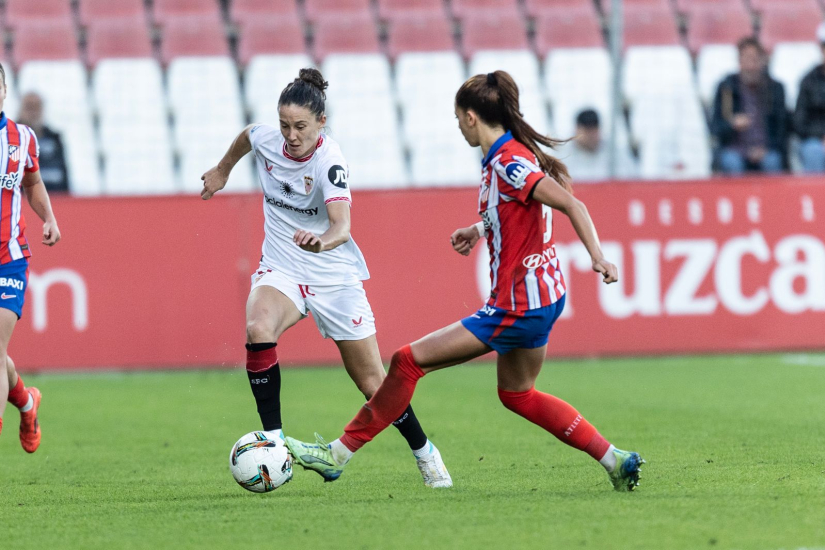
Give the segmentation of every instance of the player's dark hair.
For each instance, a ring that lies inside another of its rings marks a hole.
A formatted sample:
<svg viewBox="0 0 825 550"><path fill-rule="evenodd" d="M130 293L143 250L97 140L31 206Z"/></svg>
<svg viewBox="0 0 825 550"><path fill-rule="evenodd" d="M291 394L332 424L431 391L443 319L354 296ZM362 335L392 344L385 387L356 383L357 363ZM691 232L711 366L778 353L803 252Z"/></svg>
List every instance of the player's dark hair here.
<svg viewBox="0 0 825 550"><path fill-rule="evenodd" d="M5 78L5 71L1 63L0 64L0 78L2 79L2 83L4 86L6 81Z"/></svg>
<svg viewBox="0 0 825 550"><path fill-rule="evenodd" d="M278 103L279 107L283 105L295 105L305 107L319 119L325 113L325 104L326 96L325 91L328 86L328 82L324 80L323 75L317 69L311 68L304 68L299 71L299 76L282 91Z"/></svg>
<svg viewBox="0 0 825 550"><path fill-rule="evenodd" d="M498 125L511 132L515 139L529 148L536 157L542 170L568 191L572 192L569 171L563 162L541 150L540 145L553 148L566 142L540 134L525 121L519 107L519 90L514 80L507 72L499 70L492 73L475 75L466 81L457 92L455 102L458 107L465 111L473 110L487 125Z"/></svg>
<svg viewBox="0 0 825 550"><path fill-rule="evenodd" d="M756 48L758 52L763 56L766 52L763 46L757 37L750 36L742 39L737 43L737 48L740 56L744 50L750 47Z"/></svg>

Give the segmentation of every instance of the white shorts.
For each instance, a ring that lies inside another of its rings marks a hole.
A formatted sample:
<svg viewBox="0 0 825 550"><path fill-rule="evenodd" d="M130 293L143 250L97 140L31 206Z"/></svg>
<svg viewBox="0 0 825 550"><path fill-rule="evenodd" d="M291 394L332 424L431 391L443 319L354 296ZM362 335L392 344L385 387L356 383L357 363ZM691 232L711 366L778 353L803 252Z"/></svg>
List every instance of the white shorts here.
<svg viewBox="0 0 825 550"><path fill-rule="evenodd" d="M311 313L322 336L336 340L360 340L376 334L374 317L362 283L343 285L301 285L292 281L280 272L261 266L252 276L252 289L262 286L270 286L284 294L293 302L300 313L305 316Z"/></svg>

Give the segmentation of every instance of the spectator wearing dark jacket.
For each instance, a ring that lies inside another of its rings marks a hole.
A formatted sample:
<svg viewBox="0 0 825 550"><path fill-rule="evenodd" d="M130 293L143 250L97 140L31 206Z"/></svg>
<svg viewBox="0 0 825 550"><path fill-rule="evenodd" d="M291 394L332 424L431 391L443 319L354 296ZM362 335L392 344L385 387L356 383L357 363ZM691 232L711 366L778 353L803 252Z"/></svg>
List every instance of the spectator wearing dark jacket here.
<svg viewBox="0 0 825 550"><path fill-rule="evenodd" d="M817 173L825 172L825 64L820 64L809 72L802 80L794 116L794 127L801 139L800 148L800 155L804 172ZM825 22L818 27L817 36L825 57Z"/></svg>
<svg viewBox="0 0 825 550"><path fill-rule="evenodd" d="M40 96L32 91L23 96L19 115L16 121L33 129L38 139L40 150L40 155L39 159L41 176L48 192L69 192L69 184L63 146L60 134L45 125L43 117L43 102Z"/></svg>
<svg viewBox="0 0 825 550"><path fill-rule="evenodd" d="M722 171L729 174L741 174L746 170L759 171L769 173L782 171L787 140L789 119L785 104L785 95L783 86L769 76L766 70L766 57L764 49L755 38L745 38L738 43L740 72L729 76L719 85L714 101L711 131L719 146L717 160Z"/></svg>

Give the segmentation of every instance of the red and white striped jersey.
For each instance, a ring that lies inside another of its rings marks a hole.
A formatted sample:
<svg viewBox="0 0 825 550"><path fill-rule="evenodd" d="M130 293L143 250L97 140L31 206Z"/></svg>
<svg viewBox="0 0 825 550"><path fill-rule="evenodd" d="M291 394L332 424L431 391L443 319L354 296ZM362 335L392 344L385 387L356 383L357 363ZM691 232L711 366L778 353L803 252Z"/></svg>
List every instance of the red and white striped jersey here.
<svg viewBox="0 0 825 550"><path fill-rule="evenodd" d="M24 174L39 171L39 146L34 131L25 125L17 124L6 117L5 113L0 113L0 265L31 256L25 233L25 221L21 208L21 185Z"/></svg>
<svg viewBox="0 0 825 550"><path fill-rule="evenodd" d="M532 191L541 179L545 177L534 154L524 145L515 140L509 131L495 142L482 162L482 183L480 188L479 209L486 229L491 271L491 293L487 305L514 311L526 311L551 305L564 295L566 288L556 255L553 233L552 209L532 199Z"/></svg>

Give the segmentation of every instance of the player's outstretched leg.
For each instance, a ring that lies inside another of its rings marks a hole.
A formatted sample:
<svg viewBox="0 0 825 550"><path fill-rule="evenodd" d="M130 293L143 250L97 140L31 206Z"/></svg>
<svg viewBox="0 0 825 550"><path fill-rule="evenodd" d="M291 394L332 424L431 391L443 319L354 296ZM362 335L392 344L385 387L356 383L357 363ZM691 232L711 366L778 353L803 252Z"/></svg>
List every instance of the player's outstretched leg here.
<svg viewBox="0 0 825 550"><path fill-rule="evenodd" d="M436 488L445 488L452 487L452 480L438 449L427 438L410 404L399 418L392 423L406 439L415 457L418 468L427 487Z"/></svg>
<svg viewBox="0 0 825 550"><path fill-rule="evenodd" d="M17 374L12 358L7 357L7 376L10 389L7 401L20 410L20 425L19 434L21 445L26 452L33 453L38 449L41 439L41 431L37 415L41 399L41 393L36 387L25 387L22 377Z"/></svg>

